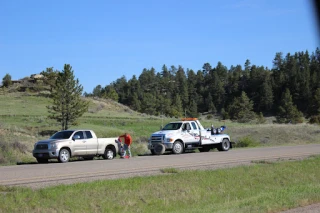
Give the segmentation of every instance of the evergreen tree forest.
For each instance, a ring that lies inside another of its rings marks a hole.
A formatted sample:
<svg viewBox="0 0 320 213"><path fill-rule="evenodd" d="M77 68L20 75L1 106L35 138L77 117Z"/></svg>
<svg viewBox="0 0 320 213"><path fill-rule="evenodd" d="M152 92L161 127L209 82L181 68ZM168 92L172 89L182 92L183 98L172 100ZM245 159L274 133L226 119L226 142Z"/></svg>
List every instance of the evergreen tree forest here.
<svg viewBox="0 0 320 213"><path fill-rule="evenodd" d="M191 69L186 69L181 66L169 66L164 65L159 73L153 68L149 69L145 68L139 76L134 75L131 79L127 79L123 76L105 87L99 85L94 88L93 92L84 96L94 96L102 98L109 98L128 106L137 111L152 115L164 115L174 117L190 116L195 117L201 113L218 115L225 119L228 118L242 122L250 121L259 115L268 116L277 116L278 123L300 123L302 117L311 118L316 121L319 117L320 109L320 49L316 48L314 52L303 51L285 55L281 52L276 53L271 68L251 64L250 60L245 61L244 66L238 65L232 65L229 69L220 61L214 66L208 63L204 63L201 70L195 71Z"/></svg>

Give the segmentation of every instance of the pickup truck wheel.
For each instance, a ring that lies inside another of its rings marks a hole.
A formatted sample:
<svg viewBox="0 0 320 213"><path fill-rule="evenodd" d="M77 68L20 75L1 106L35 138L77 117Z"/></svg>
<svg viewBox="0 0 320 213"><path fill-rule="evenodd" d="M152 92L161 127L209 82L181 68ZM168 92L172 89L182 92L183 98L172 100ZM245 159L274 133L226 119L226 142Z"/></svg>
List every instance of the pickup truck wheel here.
<svg viewBox="0 0 320 213"><path fill-rule="evenodd" d="M173 144L172 151L174 154L179 154L183 153L184 149L183 144L179 141L177 141Z"/></svg>
<svg viewBox="0 0 320 213"><path fill-rule="evenodd" d="M219 151L228 151L230 148L230 141L227 139L223 139L223 140L220 144L218 148Z"/></svg>
<svg viewBox="0 0 320 213"><path fill-rule="evenodd" d="M40 163L48 163L48 159L42 158L36 158L37 162Z"/></svg>
<svg viewBox="0 0 320 213"><path fill-rule="evenodd" d="M69 161L70 157L70 153L68 149L61 149L59 153L58 161L61 163L65 163Z"/></svg>
<svg viewBox="0 0 320 213"><path fill-rule="evenodd" d="M104 153L103 158L109 160L113 159L115 156L115 155L112 149L108 148L106 148Z"/></svg>

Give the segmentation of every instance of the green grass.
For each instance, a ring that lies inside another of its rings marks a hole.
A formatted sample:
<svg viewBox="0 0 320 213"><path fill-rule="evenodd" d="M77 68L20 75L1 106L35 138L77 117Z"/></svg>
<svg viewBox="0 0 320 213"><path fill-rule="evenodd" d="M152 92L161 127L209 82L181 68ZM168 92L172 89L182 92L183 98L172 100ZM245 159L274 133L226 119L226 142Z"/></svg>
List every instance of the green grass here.
<svg viewBox="0 0 320 213"><path fill-rule="evenodd" d="M0 144L9 144L15 142L20 143L26 146L26 152L22 153L9 145L5 145L11 147L10 154L6 154L0 148L0 165L14 164L21 161L26 162L35 161L31 154L31 151L35 142L41 139L46 139L56 131L60 131L60 125L47 118L48 113L46 107L50 103L50 99L45 97L38 93L32 93L0 93ZM79 125L70 127L70 129L91 129L95 131L98 137L114 137L127 132L131 134L133 138L132 152L134 156L149 153L147 149L147 141L151 133L159 130L161 126L171 121L180 120L176 118L158 117L135 112L125 106L110 100L96 99L91 98L88 112L83 115L79 120ZM313 143L320 143L320 131L318 125L301 124L297 125L290 125L272 124L272 118L268 118L267 124L259 124L249 123L241 124L233 122L229 120L224 121L220 121L215 118L206 120L206 116L199 117L204 128L209 127L213 124L216 128L222 125L228 126L225 132L231 136L231 140L237 142L243 147L268 146L299 145Z"/></svg>
<svg viewBox="0 0 320 213"><path fill-rule="evenodd" d="M90 183L81 183L70 185L63 185L36 190L25 188L0 187L0 212L113 212L184 212L232 212L238 213L257 212L276 212L313 203L320 202L320 170L316 169L320 163L320 156L300 161L283 161L270 164L258 164L250 166L243 166L230 169L223 169L204 171L180 171L173 174L169 172L165 175L112 180L97 181ZM170 171L175 169L170 167Z"/></svg>

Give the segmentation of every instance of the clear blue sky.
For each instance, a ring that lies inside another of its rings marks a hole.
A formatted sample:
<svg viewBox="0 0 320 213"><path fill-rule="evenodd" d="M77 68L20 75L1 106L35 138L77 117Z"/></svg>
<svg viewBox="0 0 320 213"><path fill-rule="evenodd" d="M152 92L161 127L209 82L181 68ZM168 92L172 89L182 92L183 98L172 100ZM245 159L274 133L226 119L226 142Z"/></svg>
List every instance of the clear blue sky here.
<svg viewBox="0 0 320 213"><path fill-rule="evenodd" d="M13 80L39 73L47 67L53 67L61 71L65 63L71 64L75 75L83 86L85 92L92 92L93 88L99 84L105 86L123 76L129 79L134 75L139 76L144 68L154 67L159 73L163 64L181 66L197 71L207 62L214 66L220 61L229 68L232 65L243 64L247 58L253 64L271 67L276 52L291 53L307 50L313 52L319 44L319 40L311 2L307 0L159 0L59 0L52 1L37 0L0 0L0 73L1 81L6 73L10 74Z"/></svg>

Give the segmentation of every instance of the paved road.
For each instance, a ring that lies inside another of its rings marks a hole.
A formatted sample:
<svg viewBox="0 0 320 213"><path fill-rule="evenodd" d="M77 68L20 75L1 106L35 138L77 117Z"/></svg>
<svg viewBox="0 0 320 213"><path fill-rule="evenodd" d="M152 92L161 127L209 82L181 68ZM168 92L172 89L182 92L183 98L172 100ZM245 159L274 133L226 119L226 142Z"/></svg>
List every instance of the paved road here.
<svg viewBox="0 0 320 213"><path fill-rule="evenodd" d="M60 184L67 184L77 182L90 181L100 179L105 179L135 176L140 176L160 173L160 169L172 167L177 168L188 168L211 167L231 166L248 163L259 160L290 159L304 157L312 155L320 154L320 144L314 145L292 146L280 147L262 148L240 149L233 149L226 152L188 153L177 155L172 154L157 156L141 156L128 159L101 160L85 161L78 161L66 163L32 164L0 167L0 185L5 185L12 186L17 185L28 186L36 188Z"/></svg>

